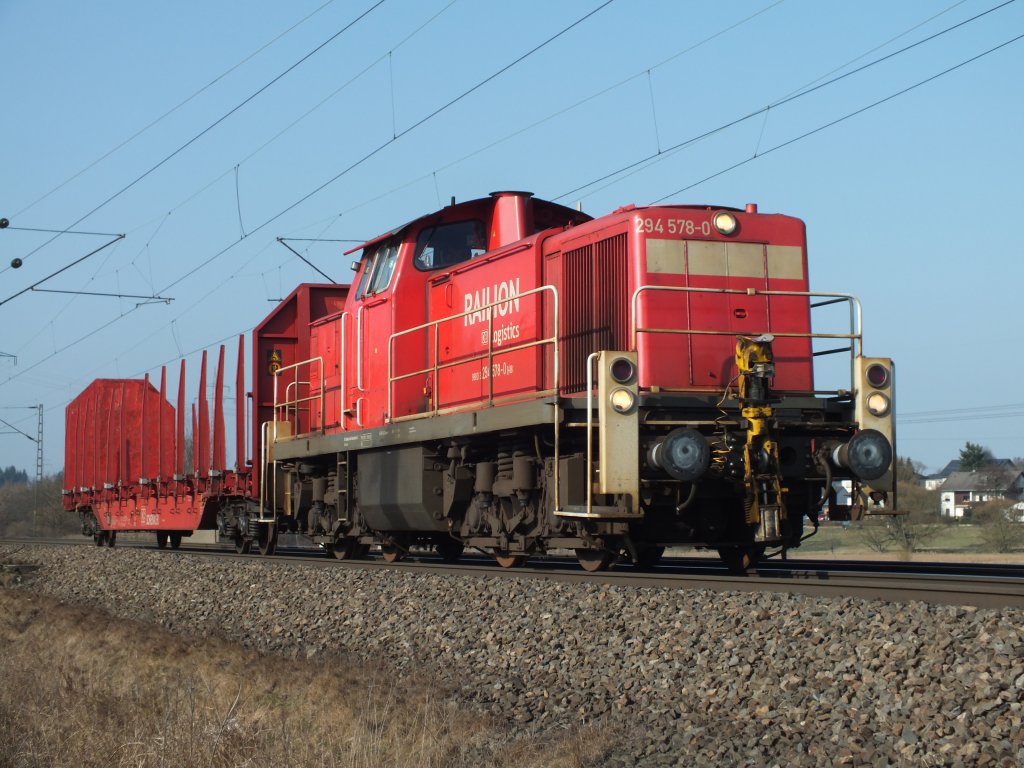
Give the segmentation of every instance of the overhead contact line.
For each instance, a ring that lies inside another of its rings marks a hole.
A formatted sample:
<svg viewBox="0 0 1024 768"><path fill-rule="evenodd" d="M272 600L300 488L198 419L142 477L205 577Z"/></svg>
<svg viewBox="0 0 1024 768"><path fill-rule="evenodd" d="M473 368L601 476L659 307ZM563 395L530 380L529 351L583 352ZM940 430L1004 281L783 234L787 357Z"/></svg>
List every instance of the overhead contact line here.
<svg viewBox="0 0 1024 768"><path fill-rule="evenodd" d="M177 285L198 271L204 268L248 237L256 233L297 207L376 155L389 146L444 112L470 95L570 31L609 5L616 0L606 0L601 4L503 67L464 91L457 96L398 133L361 157L329 179L318 186L250 231L242 238L229 244L200 264L160 290L161 293Z"/></svg>
<svg viewBox="0 0 1024 768"><path fill-rule="evenodd" d="M22 257L22 261L26 260L41 249L85 220L122 195L183 151L247 104L264 92L318 52L335 40L383 4L387 0L378 0L372 6L262 86L234 107L165 157L66 228L57 232L54 236Z"/></svg>

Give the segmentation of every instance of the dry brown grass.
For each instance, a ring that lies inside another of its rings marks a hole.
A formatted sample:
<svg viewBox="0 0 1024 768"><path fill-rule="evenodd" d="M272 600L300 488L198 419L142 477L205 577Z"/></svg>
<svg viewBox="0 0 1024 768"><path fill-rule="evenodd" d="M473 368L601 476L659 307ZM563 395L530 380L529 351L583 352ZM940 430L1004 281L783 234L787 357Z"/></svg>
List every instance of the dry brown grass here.
<svg viewBox="0 0 1024 768"><path fill-rule="evenodd" d="M376 768L380 766L558 766L574 768L598 764L610 747L610 736L594 731L565 732L552 739L518 738L479 715L458 706L426 681L401 682L382 669L355 668L338 660L306 662L263 656L217 639L189 640L147 625L115 619L93 611L66 606L25 591L0 589L0 768L132 766L142 768L261 766Z"/></svg>

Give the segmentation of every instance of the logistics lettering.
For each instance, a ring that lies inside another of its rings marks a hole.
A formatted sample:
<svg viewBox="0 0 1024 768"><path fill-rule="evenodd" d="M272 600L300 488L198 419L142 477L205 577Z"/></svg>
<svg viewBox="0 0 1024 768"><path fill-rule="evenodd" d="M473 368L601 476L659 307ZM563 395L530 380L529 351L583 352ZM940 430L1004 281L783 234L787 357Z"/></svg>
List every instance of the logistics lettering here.
<svg viewBox="0 0 1024 768"><path fill-rule="evenodd" d="M518 323L510 324L494 329L492 337L492 346L499 347L507 342L516 340L520 338L520 327ZM487 346L488 338L488 333L486 329L481 332L481 342L483 346Z"/></svg>

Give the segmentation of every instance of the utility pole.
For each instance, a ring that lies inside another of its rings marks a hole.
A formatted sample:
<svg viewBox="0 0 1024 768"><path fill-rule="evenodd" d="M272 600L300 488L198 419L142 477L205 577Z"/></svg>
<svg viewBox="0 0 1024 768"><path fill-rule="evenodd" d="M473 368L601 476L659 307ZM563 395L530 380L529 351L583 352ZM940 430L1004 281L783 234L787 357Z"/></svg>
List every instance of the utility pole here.
<svg viewBox="0 0 1024 768"><path fill-rule="evenodd" d="M33 527L33 531L37 537L39 535L38 522L38 502L39 492L43 477L43 416L44 412L42 402L37 407L38 418L36 448L36 480L34 492Z"/></svg>

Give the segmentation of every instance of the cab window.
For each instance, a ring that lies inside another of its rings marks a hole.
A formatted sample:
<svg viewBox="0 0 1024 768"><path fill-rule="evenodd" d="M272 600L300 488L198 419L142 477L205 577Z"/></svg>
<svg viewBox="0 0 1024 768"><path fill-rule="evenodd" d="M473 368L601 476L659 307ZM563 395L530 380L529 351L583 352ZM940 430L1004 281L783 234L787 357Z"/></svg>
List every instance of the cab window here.
<svg viewBox="0 0 1024 768"><path fill-rule="evenodd" d="M369 293L375 294L387 289L394 271L399 249L396 243L381 245L377 252L377 263Z"/></svg>
<svg viewBox="0 0 1024 768"><path fill-rule="evenodd" d="M365 295L365 291L373 272L376 260L376 253L364 256L363 263L363 271L360 277L355 299L360 299Z"/></svg>
<svg viewBox="0 0 1024 768"><path fill-rule="evenodd" d="M368 254L364 250L364 269L360 277L355 299L376 294L387 289L394 271L401 243L398 239L376 245Z"/></svg>
<svg viewBox="0 0 1024 768"><path fill-rule="evenodd" d="M479 220L464 221L440 224L426 228L418 234L414 255L414 263L417 269L425 271L448 267L468 260L486 252L486 232L483 222Z"/></svg>

